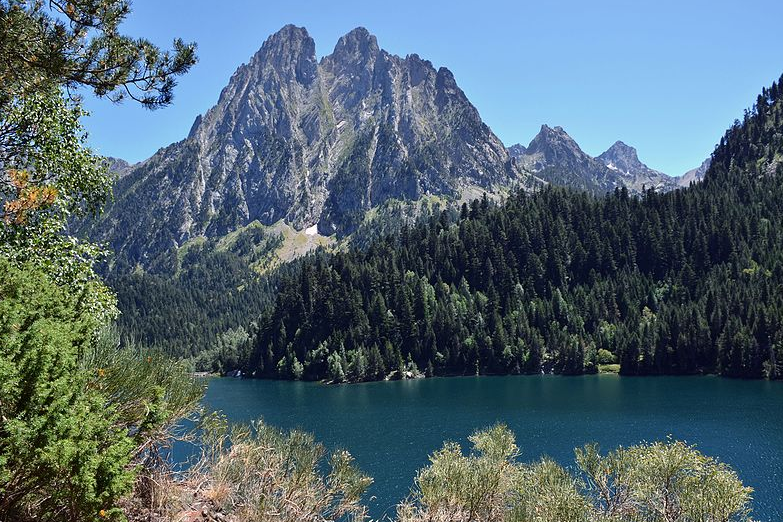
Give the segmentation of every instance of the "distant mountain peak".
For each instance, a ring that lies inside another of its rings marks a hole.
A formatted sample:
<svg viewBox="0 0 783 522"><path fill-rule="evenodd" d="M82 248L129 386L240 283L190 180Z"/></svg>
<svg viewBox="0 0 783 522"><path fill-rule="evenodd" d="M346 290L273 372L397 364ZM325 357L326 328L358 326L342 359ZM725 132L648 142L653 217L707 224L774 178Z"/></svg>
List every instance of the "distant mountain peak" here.
<svg viewBox="0 0 783 522"><path fill-rule="evenodd" d="M601 155L610 155L627 158L627 159L639 162L637 150L636 148L626 144L622 141L618 140L608 149Z"/></svg>
<svg viewBox="0 0 783 522"><path fill-rule="evenodd" d="M620 176L626 186L637 190L653 188L657 190L670 190L677 187L677 180L659 171L652 169L640 161L636 148L618 140L608 149L596 158L601 162Z"/></svg>
<svg viewBox="0 0 783 522"><path fill-rule="evenodd" d="M545 124L541 128L540 132L535 136L526 149L526 154L531 155L539 153L544 155L548 160L553 160L558 156L564 153L579 157L586 156L577 143L562 127L556 126L553 128Z"/></svg>
<svg viewBox="0 0 783 522"><path fill-rule="evenodd" d="M635 170L646 169L651 170L639 160L637 150L633 147L628 145L623 142L618 140L606 151L596 158L601 161L610 168L617 169L624 172L629 172Z"/></svg>
<svg viewBox="0 0 783 522"><path fill-rule="evenodd" d="M518 143L508 147L509 154L514 158L518 159L526 154L528 148Z"/></svg>
<svg viewBox="0 0 783 522"><path fill-rule="evenodd" d="M639 160L636 149L618 140L605 152L596 158L585 153L574 139L560 126L551 127L545 123L526 149L519 144L508 148L509 153L521 167L533 173L543 180L554 184L571 186L595 193L603 193L619 187L625 187L634 192L640 192L643 187L666 191L677 187L677 181L664 174L649 168Z"/></svg>

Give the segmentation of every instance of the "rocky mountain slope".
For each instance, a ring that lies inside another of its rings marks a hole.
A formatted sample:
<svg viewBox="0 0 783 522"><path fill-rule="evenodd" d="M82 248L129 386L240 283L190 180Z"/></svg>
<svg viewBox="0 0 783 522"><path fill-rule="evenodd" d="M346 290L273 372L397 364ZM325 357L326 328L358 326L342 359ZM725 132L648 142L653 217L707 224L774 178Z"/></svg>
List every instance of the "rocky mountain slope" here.
<svg viewBox="0 0 783 522"><path fill-rule="evenodd" d="M530 182L530 178L510 157L503 144L484 123L447 68L437 68L415 54L402 58L383 51L367 29L358 28L340 38L332 54L317 60L314 42L305 29L289 25L270 37L248 63L238 67L214 107L196 119L187 138L158 151L153 157L123 172L115 190L115 201L101 220L90 228L93 238L109 241L118 258L147 268L197 237L219 237L256 221L268 226L282 221L300 231L307 230L324 236L349 234L360 225L367 211L390 199L414 200L430 195L458 196L477 189L495 191Z"/></svg>
<svg viewBox="0 0 783 522"><path fill-rule="evenodd" d="M105 157L106 165L109 172L113 174L118 178L122 177L130 171L133 167L135 166L120 158L112 157Z"/></svg>
<svg viewBox="0 0 783 522"><path fill-rule="evenodd" d="M711 157L705 160L699 167L691 170L687 172L683 175L676 179L679 186L685 187L689 186L693 182L697 182L701 181L709 168L711 161Z"/></svg>

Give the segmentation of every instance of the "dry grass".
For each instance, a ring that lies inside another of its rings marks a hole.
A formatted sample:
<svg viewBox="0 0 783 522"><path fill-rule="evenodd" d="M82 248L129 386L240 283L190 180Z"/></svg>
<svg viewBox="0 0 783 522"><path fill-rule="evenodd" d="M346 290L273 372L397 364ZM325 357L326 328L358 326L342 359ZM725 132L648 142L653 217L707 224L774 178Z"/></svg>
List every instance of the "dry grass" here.
<svg viewBox="0 0 783 522"><path fill-rule="evenodd" d="M337 450L328 456L322 445L316 443L311 435L297 431L285 433L261 423L254 423L251 428L230 428L219 417L205 424L203 435L204 445L201 457L186 473L176 474L165 466L145 467L137 482L133 497L126 500L122 506L130 522L194 522L198 521L253 522L272 520L282 522L325 522L341 520L366 520L366 508L360 501L371 480L356 469L350 454Z"/></svg>

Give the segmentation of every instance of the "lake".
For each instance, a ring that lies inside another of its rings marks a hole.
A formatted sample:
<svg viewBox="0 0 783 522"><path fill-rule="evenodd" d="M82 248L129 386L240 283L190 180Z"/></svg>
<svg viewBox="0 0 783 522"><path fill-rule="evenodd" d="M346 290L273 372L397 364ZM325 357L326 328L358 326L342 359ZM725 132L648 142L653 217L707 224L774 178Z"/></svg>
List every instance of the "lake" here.
<svg viewBox="0 0 783 522"><path fill-rule="evenodd" d="M440 378L334 386L313 383L228 379L210 379L205 401L210 407L224 411L231 421L244 422L259 418L283 428L301 428L311 432L330 448L341 447L351 452L361 469L375 479L369 494L375 497L370 503L373 518L394 514L394 505L409 493L417 469L427 464L427 456L448 439L464 443L475 429L504 421L516 434L523 461L533 461L545 454L568 466L574 463L573 449L589 442L599 442L604 452L618 446L673 437L696 445L703 452L732 465L746 485L754 487L754 514L757 521L783 520L783 382L729 380L716 377L649 377L635 378L606 375L570 377L530 376Z"/></svg>

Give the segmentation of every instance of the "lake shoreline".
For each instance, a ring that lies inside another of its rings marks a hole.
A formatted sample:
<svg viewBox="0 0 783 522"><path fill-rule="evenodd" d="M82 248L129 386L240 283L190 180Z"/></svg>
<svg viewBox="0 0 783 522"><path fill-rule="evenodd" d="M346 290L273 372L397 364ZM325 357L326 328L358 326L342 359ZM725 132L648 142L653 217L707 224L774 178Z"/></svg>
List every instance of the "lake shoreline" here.
<svg viewBox="0 0 783 522"><path fill-rule="evenodd" d="M729 381L768 382L783 382L779 379L757 378L752 378L737 376L727 376L716 373L668 374L649 374L645 375L625 374L618 372L604 372L600 372L578 374L556 373L533 373L511 374L494 373L480 374L455 374L428 376L422 375L413 377L399 378L389 378L373 380L335 382L323 380L271 378L267 377L258 377L245 375L235 376L206 372L193 372L193 378L215 378L219 379L275 382L308 383L319 384L329 387L347 386L376 383L391 383L424 380L466 378L479 378L484 377L493 378L516 377L552 377L575 378L598 376L606 376L639 379L682 378L706 377L723 379Z"/></svg>

